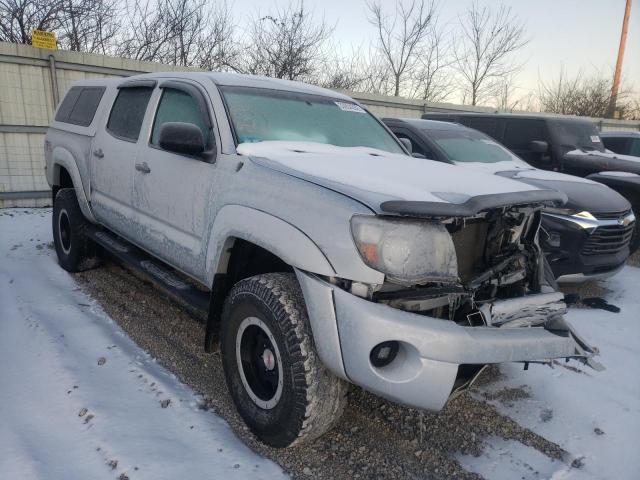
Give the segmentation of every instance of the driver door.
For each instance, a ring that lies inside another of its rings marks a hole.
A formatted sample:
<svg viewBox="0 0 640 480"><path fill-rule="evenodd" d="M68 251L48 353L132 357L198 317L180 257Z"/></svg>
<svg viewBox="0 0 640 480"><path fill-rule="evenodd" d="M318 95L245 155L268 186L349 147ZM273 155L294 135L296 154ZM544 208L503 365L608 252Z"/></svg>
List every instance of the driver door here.
<svg viewBox="0 0 640 480"><path fill-rule="evenodd" d="M142 237L140 242L145 248L176 268L192 275L197 275L203 268L200 257L203 247L203 237L216 192L215 184L217 172L215 140L213 133L212 110L203 91L196 83L183 80L169 80L159 84L152 99L155 109L153 117L148 124L147 141L137 159L133 179L133 201L141 226L139 233ZM207 156L193 156L167 151L160 146L159 139L160 127L167 122L181 122L194 124L202 130Z"/></svg>

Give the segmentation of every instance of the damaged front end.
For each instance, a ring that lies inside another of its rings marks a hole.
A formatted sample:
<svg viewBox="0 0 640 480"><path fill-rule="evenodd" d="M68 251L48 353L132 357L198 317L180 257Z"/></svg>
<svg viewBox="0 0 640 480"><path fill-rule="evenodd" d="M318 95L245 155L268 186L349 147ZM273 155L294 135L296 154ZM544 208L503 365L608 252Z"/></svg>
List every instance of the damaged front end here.
<svg viewBox="0 0 640 480"><path fill-rule="evenodd" d="M555 281L538 244L538 234L541 218L542 202L532 205L501 206L470 214L461 211L457 215L430 217L422 211L420 217L411 217L407 211L403 217L381 216L373 217L357 216L352 219L352 233L361 256L367 265L385 273L385 282L381 285L364 287L359 284L343 285L352 293L390 307L423 316L453 322L459 326L508 329L523 328L537 328L575 339L575 349L564 358L575 358L597 369L602 367L591 358L598 352L578 336L562 317L567 312L563 294L555 290ZM520 361L549 362L551 358L527 358Z"/></svg>
<svg viewBox="0 0 640 480"><path fill-rule="evenodd" d="M566 306L537 242L544 196L536 192L535 202L504 203L504 197L470 206L423 205L397 205L397 211L376 215L355 215L351 222L352 236L362 259L368 266L384 274L384 281L379 284L363 283L336 277L328 278L296 270L305 297L317 351L324 364L335 374L387 399L420 409L439 411L449 399L469 386L486 365L511 362L551 364L556 359L576 359L598 370L602 367L592 359L598 350L585 343L564 318Z"/></svg>
<svg viewBox="0 0 640 480"><path fill-rule="evenodd" d="M545 279L543 257L537 242L537 233L540 222L540 210L533 207L505 207L467 217L454 217L438 219L421 219L378 217L353 217L353 236L365 263L385 273L386 282L371 292L371 299L403 310L453 321L460 325L527 326L543 324L554 316L566 313L562 295L553 290L553 279Z"/></svg>

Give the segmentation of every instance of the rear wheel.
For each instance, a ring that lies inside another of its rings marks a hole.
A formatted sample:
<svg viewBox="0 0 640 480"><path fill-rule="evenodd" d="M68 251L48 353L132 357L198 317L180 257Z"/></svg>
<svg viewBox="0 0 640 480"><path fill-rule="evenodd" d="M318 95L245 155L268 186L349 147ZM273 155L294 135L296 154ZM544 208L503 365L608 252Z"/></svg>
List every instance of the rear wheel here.
<svg viewBox="0 0 640 480"><path fill-rule="evenodd" d="M60 266L70 272L78 272L92 268L97 265L98 259L96 246L86 234L90 224L85 218L80 209L74 188L64 188L58 191L54 201L52 220L53 236L55 248Z"/></svg>
<svg viewBox="0 0 640 480"><path fill-rule="evenodd" d="M226 300L222 316L222 357L227 384L238 411L251 430L265 443L275 447L284 447L315 439L330 429L341 416L346 400L347 384L327 371L317 356L301 290L293 274L271 273L252 277L241 281L234 286Z"/></svg>

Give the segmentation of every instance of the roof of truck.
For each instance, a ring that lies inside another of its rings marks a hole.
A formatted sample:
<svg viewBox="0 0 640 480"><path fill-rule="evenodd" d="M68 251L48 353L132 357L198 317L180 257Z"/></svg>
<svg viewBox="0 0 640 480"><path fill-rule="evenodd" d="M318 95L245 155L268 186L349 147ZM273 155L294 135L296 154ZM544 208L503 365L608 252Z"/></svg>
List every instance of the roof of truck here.
<svg viewBox="0 0 640 480"><path fill-rule="evenodd" d="M169 77L174 78L182 78L196 80L208 79L217 85L224 86L238 86L305 93L353 101L350 97L331 90L301 82L267 77L262 76L223 72L157 72L152 73L136 75L124 78L106 79L96 79L79 81L74 85L118 85L125 82L137 80L147 80L165 78Z"/></svg>
<svg viewBox="0 0 640 480"><path fill-rule="evenodd" d="M571 116L548 113L540 113L536 114L532 113L508 113L486 112L450 111L448 112L432 112L430 111L423 114L423 116L436 118L439 117L445 118L460 117L472 117L495 118L507 118L511 119L515 118L519 119L540 120L556 120L574 122L581 122L594 123L594 120L588 118L576 116Z"/></svg>

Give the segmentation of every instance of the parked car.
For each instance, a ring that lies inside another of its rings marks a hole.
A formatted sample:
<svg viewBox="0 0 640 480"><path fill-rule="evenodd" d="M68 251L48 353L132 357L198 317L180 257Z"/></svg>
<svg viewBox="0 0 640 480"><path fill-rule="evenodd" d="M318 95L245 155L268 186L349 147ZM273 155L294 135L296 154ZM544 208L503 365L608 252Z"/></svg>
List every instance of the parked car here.
<svg viewBox="0 0 640 480"><path fill-rule="evenodd" d="M634 212L640 211L640 163L635 157L613 153L604 147L600 133L593 122L584 119L558 116L542 115L468 113L427 113L421 117L427 119L457 122L471 128L479 130L495 139L533 166L541 169L557 171L590 179L606 185L623 195L630 203ZM630 246L631 254L640 247L640 225L637 221Z"/></svg>
<svg viewBox="0 0 640 480"><path fill-rule="evenodd" d="M429 159L452 164L467 168L466 176L472 177L480 171L518 180L531 185L557 190L567 195L569 201L562 208L545 208L542 218L541 244L558 282L581 282L586 280L611 276L621 269L629 254L629 243L633 232L635 218L628 201L618 193L606 186L590 180L551 171L535 169L490 137L480 132L456 123L429 120L388 118L383 120L395 135L408 140L413 151Z"/></svg>
<svg viewBox="0 0 640 480"><path fill-rule="evenodd" d="M622 131L616 132L610 131L608 132L601 132L600 135L605 148L615 153L631 156L640 157L640 132L630 131Z"/></svg>
<svg viewBox="0 0 640 480"><path fill-rule="evenodd" d="M541 207L566 201L565 194L482 172L470 179L460 178L458 167L412 158L390 130L348 96L302 83L224 73L172 73L76 82L60 104L45 138L47 177L55 198L51 225L59 264L71 273L96 265L98 246L148 274L169 293L209 311L204 349L212 351L220 344L225 377L235 405L248 426L263 442L280 448L315 438L326 431L341 417L349 381L390 400L423 409L439 411L450 396L469 385L485 365L504 362L546 362L558 358L575 358L599 369L592 357L597 351L578 336L563 317L566 307L537 243ZM203 304L198 293L205 288L211 294Z"/></svg>

